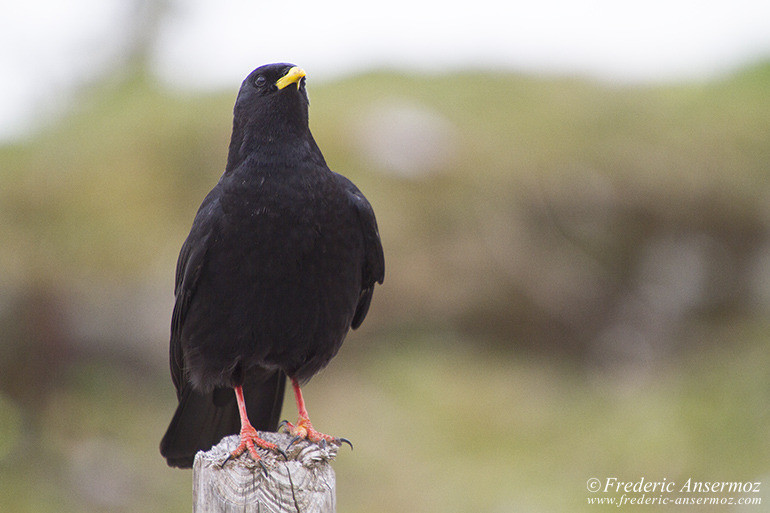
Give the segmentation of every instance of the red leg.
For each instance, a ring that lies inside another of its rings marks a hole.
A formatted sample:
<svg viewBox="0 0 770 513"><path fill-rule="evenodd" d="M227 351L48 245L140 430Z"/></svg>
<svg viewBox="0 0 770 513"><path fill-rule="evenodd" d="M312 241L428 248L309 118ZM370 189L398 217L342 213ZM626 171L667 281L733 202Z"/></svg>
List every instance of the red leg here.
<svg viewBox="0 0 770 513"><path fill-rule="evenodd" d="M274 444L266 441L259 437L256 430L251 424L248 419L242 388L239 386L234 388L238 405L241 423L240 440L240 444L232 453L232 457L237 457L247 450L255 461L259 461L261 458L257 452L255 446L270 450L278 450L278 447Z"/></svg>
<svg viewBox="0 0 770 513"><path fill-rule="evenodd" d="M314 429L310 421L300 387L296 379L292 378L291 379L297 405L299 418L296 425L287 422L285 423L289 431L292 435L307 439L316 442L323 440L331 442L339 441L334 437L321 433Z"/></svg>

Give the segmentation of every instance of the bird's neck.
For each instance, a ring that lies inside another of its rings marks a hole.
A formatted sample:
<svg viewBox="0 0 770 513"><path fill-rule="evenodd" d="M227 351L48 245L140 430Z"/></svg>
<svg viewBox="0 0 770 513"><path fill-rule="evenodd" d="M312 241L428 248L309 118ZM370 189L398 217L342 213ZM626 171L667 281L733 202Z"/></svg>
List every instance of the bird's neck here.
<svg viewBox="0 0 770 513"><path fill-rule="evenodd" d="M232 171L248 159L252 165L269 168L279 166L286 166L299 161L309 160L325 164L323 157L309 130L306 126L299 130L282 127L274 130L267 130L263 127L253 126L234 127L229 150L226 172Z"/></svg>

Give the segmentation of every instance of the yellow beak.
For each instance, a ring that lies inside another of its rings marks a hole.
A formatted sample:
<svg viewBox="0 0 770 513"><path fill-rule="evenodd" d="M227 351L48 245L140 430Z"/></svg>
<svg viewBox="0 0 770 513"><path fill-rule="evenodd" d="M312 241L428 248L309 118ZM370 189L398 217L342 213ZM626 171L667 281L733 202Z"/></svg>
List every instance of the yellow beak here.
<svg viewBox="0 0 770 513"><path fill-rule="evenodd" d="M295 66L290 68L286 74L276 82L277 89L282 89L291 84L296 84L298 89L299 89L301 79L306 76L305 71L299 67Z"/></svg>

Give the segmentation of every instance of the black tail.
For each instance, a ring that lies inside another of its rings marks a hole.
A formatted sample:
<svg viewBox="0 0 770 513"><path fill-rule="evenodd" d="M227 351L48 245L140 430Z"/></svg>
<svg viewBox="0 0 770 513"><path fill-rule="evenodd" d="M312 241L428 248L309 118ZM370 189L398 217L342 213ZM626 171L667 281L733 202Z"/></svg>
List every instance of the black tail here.
<svg viewBox="0 0 770 513"><path fill-rule="evenodd" d="M181 393L178 406L169 426L160 444L160 452L167 460L169 466L184 468L192 467L195 454L200 450L208 450L225 436L240 433L240 419L233 389L217 389L210 393L203 394L194 390L187 385ZM249 420L257 430L276 432L280 418L286 380L285 374L281 371L277 371L264 381L257 383L244 382L243 388Z"/></svg>

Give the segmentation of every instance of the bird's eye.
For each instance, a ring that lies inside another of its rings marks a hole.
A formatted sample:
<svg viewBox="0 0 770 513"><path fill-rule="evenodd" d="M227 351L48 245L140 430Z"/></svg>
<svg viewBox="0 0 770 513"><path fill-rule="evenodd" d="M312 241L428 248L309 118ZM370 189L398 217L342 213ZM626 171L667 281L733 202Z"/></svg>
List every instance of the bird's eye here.
<svg viewBox="0 0 770 513"><path fill-rule="evenodd" d="M261 88L262 87L266 84L267 80L264 76L260 75L255 79L255 81L254 82L256 86Z"/></svg>

